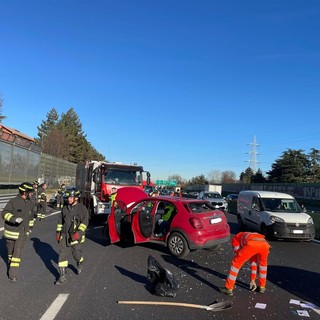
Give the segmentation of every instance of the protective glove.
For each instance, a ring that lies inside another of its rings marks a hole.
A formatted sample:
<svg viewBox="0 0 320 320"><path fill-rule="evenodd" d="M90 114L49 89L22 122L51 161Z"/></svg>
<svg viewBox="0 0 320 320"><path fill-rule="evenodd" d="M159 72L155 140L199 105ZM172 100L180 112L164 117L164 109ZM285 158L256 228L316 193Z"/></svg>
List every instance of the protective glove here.
<svg viewBox="0 0 320 320"><path fill-rule="evenodd" d="M72 241L76 241L80 239L80 234L77 232L75 232L72 236Z"/></svg>
<svg viewBox="0 0 320 320"><path fill-rule="evenodd" d="M256 285L255 281L251 281L250 284L250 289L251 291L255 291L257 289L257 285Z"/></svg>
<svg viewBox="0 0 320 320"><path fill-rule="evenodd" d="M163 221L163 219L159 219L158 221L158 225L160 225Z"/></svg>
<svg viewBox="0 0 320 320"><path fill-rule="evenodd" d="M23 220L23 218L19 217L15 219L15 223L20 224Z"/></svg>
<svg viewBox="0 0 320 320"><path fill-rule="evenodd" d="M59 242L61 238L61 237L60 233L56 233L56 241Z"/></svg>

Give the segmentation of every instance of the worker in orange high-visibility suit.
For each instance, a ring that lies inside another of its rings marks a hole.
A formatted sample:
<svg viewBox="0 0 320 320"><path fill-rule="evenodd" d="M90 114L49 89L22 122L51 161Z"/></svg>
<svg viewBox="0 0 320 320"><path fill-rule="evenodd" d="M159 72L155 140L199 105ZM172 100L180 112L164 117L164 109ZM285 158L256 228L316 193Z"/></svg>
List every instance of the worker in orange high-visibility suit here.
<svg viewBox="0 0 320 320"><path fill-rule="evenodd" d="M258 270L258 284L260 293L264 293L265 291L267 276L267 272L268 258L270 247L264 236L258 233L244 232L240 232L232 239L232 243L235 253L228 276L225 283L225 287L220 288L220 292L229 295L233 295L233 291L238 274L244 263L249 260L251 264L251 275L250 290L254 291L257 287L255 282L257 273Z"/></svg>

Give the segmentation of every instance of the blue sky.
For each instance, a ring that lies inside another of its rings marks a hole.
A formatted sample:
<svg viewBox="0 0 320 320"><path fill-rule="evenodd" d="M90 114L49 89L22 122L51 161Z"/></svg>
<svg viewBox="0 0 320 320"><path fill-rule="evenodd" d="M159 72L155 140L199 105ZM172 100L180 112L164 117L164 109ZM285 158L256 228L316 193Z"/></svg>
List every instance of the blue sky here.
<svg viewBox="0 0 320 320"><path fill-rule="evenodd" d="M249 166L251 144L255 135L258 145L257 166L264 172L270 170L273 162L289 148L308 151L312 148L320 149L319 107L320 93L320 2L316 0L227 1L223 0L90 0L85 1L65 0L16 0L6 1L0 0L0 93L4 100L2 114L8 117L2 123L33 137L37 137L37 127L53 107L61 114L73 106L81 121L89 142L109 160L140 164L151 173L153 179L165 179L176 173L186 180L204 173L205 177L214 171L234 171L237 176Z"/></svg>

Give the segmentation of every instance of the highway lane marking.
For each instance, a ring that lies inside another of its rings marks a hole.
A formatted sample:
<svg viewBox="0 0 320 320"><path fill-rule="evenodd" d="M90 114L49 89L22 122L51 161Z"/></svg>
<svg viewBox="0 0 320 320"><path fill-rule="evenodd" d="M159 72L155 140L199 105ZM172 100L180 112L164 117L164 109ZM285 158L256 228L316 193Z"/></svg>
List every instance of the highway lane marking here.
<svg viewBox="0 0 320 320"><path fill-rule="evenodd" d="M51 305L43 315L40 319L41 320L53 320L56 316L66 301L69 295L70 294L59 294L57 298L55 299Z"/></svg>

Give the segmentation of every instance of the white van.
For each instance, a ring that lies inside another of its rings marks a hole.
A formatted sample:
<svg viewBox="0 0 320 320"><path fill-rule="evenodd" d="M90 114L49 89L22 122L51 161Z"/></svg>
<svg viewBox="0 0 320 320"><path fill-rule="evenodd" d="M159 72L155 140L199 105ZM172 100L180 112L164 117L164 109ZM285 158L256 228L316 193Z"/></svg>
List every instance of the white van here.
<svg viewBox="0 0 320 320"><path fill-rule="evenodd" d="M313 220L308 214L304 213L294 197L288 194L265 191L253 191L240 191L237 203L237 212L238 222L241 229L251 229L259 232L271 238L292 239L309 241L315 237L315 229Z"/></svg>

